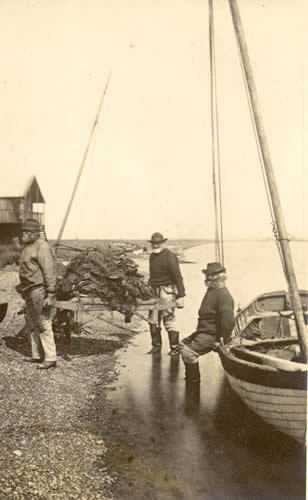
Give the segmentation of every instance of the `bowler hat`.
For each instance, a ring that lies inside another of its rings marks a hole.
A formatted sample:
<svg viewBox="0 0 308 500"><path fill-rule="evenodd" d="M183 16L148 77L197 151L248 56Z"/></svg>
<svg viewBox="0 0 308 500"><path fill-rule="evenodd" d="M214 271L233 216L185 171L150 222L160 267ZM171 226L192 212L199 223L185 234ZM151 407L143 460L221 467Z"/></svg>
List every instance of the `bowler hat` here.
<svg viewBox="0 0 308 500"><path fill-rule="evenodd" d="M39 232L40 230L40 226L39 222L35 219L26 219L23 224L21 228L21 231L26 231Z"/></svg>
<svg viewBox="0 0 308 500"><path fill-rule="evenodd" d="M208 263L206 269L202 269L202 272L207 275L216 274L223 272L226 272L226 269L218 262L211 262L213 263Z"/></svg>
<svg viewBox="0 0 308 500"><path fill-rule="evenodd" d="M151 238L152 239L147 241L150 243L162 243L168 240L166 239L168 238L164 238L162 234L158 232L156 232L152 234Z"/></svg>

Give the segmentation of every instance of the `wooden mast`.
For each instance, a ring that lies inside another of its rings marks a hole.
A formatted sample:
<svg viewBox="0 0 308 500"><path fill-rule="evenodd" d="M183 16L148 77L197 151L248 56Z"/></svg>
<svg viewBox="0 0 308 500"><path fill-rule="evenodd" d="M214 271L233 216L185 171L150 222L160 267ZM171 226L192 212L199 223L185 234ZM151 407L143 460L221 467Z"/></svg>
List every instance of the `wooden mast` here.
<svg viewBox="0 0 308 500"><path fill-rule="evenodd" d="M215 106L216 92L216 74L214 60L215 53L214 38L214 30L213 7L213 0L209 0L209 41L211 80L210 79L211 109L211 121L212 143L212 176L214 200L215 220L215 256L216 260L224 264L221 254L221 250L222 242L220 236L218 201L220 201L220 197L217 192L217 161L218 140L217 117L217 107Z"/></svg>
<svg viewBox="0 0 308 500"><path fill-rule="evenodd" d="M77 176L75 182L72 194L67 208L64 217L57 239L55 245L55 252L56 252L60 244L61 239L70 211L77 189L82 172L85 165L92 139L95 129L98 123L100 113L103 105L104 99L109 83L111 75L111 72L110 72L106 82L97 113L91 129L90 134L88 141Z"/></svg>
<svg viewBox="0 0 308 500"><path fill-rule="evenodd" d="M277 187L265 132L259 106L252 70L237 2L237 0L229 0L233 23L238 43L246 81L250 99L256 130L263 161L276 223L278 232L278 237L285 265L286 276L288 283L290 296L297 326L297 331L302 357L307 362L307 342L301 301L299 296L293 262L291 254L288 236L286 230Z"/></svg>

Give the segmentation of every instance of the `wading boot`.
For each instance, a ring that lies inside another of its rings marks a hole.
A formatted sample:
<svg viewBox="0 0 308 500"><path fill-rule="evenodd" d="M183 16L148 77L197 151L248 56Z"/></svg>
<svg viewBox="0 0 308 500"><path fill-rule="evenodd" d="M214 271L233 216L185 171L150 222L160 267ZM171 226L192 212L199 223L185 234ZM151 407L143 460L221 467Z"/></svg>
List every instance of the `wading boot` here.
<svg viewBox="0 0 308 500"><path fill-rule="evenodd" d="M152 347L148 354L152 354L159 353L161 350L162 345L161 332L161 328L160 328L153 324L150 324L150 332L152 340Z"/></svg>
<svg viewBox="0 0 308 500"><path fill-rule="evenodd" d="M185 363L185 377L186 383L193 383L200 382L200 377L199 362L191 364Z"/></svg>
<svg viewBox="0 0 308 500"><path fill-rule="evenodd" d="M169 332L168 330L168 334L170 346L171 349L168 354L171 356L179 356L179 349L178 351L179 343L179 332L170 330Z"/></svg>

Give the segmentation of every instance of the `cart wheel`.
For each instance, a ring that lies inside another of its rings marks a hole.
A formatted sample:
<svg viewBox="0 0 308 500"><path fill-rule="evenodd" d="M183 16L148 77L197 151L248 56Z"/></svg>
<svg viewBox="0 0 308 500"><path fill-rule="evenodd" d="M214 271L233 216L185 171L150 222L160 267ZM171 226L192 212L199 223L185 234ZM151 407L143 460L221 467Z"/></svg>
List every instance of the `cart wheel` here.
<svg viewBox="0 0 308 500"><path fill-rule="evenodd" d="M74 328L74 315L73 311L67 311L65 325L65 337L66 343L70 343L71 341L71 335L72 331Z"/></svg>

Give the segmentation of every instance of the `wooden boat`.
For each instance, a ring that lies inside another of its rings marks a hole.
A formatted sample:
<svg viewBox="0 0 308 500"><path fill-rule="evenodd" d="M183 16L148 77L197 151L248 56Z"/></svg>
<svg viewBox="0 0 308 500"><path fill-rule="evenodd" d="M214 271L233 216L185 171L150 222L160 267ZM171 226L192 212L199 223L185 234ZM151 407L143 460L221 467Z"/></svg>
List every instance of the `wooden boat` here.
<svg viewBox="0 0 308 500"><path fill-rule="evenodd" d="M274 341L259 341L252 344L248 347L240 346L225 346L219 348L219 355L227 378L233 390L249 408L266 422L270 424L277 430L295 439L301 444L305 443L306 435L307 403L307 364L299 363L278 358L260 353L257 349L263 348L271 352L270 348L285 348L280 351L286 353L288 348L299 345L294 338Z"/></svg>
<svg viewBox="0 0 308 500"><path fill-rule="evenodd" d="M297 337L295 336L294 315L293 311L287 309L286 292L271 292L259 296L237 315L231 344L219 347L218 352L227 378L233 390L247 406L252 411L276 429L294 438L301 444L305 443L306 433L307 405L307 364L299 362L300 351ZM308 297L308 292L300 291L304 306Z"/></svg>
<svg viewBox="0 0 308 500"><path fill-rule="evenodd" d="M273 169L259 108L254 80L238 6L236 0L229 0L232 19L241 61L249 105L267 191L275 236L289 292L271 292L262 294L249 303L244 309L238 312L231 342L225 345L221 343L217 350L228 381L235 392L249 408L276 429L304 444L306 439L307 383L307 334L306 330L307 318L307 302L308 292L298 290L293 263ZM216 215L216 235L223 234L219 227L220 223ZM212 17L212 0L208 0ZM212 124L216 121L212 117Z"/></svg>
<svg viewBox="0 0 308 500"><path fill-rule="evenodd" d="M235 326L233 330L233 337L241 338L242 341L271 339L273 338L296 337L296 328L295 319L290 300L290 296L285 290L280 291L274 291L261 294L256 297L242 309L238 311L235 320ZM304 319L304 324L308 324L308 290L299 290L299 295L303 309Z"/></svg>

